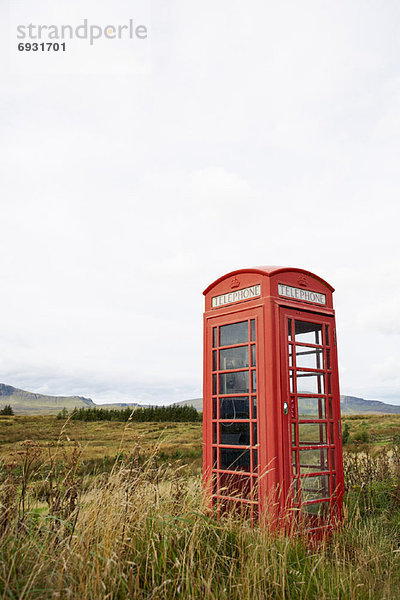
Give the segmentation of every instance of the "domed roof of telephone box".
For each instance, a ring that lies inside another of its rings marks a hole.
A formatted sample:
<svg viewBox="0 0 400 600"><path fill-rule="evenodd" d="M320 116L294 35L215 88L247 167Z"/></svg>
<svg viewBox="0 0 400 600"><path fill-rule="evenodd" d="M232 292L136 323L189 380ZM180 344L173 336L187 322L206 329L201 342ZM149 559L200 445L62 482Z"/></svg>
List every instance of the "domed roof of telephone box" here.
<svg viewBox="0 0 400 600"><path fill-rule="evenodd" d="M287 267L272 265L268 266L260 266L249 268L244 268L232 271L220 277L208 286L203 293L205 295L216 285L225 279L242 273L258 273L270 277L280 273L289 272L301 273L317 280L327 287L332 293L335 289L325 280L319 276L307 270L294 267Z"/></svg>

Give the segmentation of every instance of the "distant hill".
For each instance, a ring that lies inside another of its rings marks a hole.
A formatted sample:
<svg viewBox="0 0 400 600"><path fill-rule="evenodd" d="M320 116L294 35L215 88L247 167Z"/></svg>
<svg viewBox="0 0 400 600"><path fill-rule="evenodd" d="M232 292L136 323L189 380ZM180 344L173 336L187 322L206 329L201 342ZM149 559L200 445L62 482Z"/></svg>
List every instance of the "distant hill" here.
<svg viewBox="0 0 400 600"><path fill-rule="evenodd" d="M6 405L11 405L16 414L24 414L28 415L43 414L56 414L65 407L69 411L75 408L88 408L97 406L109 409L132 407L151 406L134 403L96 404L91 399L80 396L55 396L39 394L26 391L16 388L12 386L0 383L0 410ZM341 398L341 411L343 415L376 413L387 414L400 414L400 406L396 405L388 404L375 400L367 400L357 397L343 395ZM173 403L179 406L192 406L199 411L203 411L203 401L201 397Z"/></svg>
<svg viewBox="0 0 400 600"><path fill-rule="evenodd" d="M387 404L376 400L367 400L362 398L342 395L341 398L341 412L343 415L376 413L387 414L400 414L400 405ZM203 411L203 402L202 398L198 398L175 403L178 405L191 405L199 411ZM310 411L314 410L310 406ZM308 413L306 409L304 414Z"/></svg>
<svg viewBox="0 0 400 600"><path fill-rule="evenodd" d="M12 386L0 383L0 410L6 405L11 405L15 414L24 414L28 415L43 414L56 414L65 407L66 409L71 410L74 408L88 408L98 406L89 398L78 396L53 396L34 393L19 389ZM114 404L100 405L104 408L124 408L128 406L134 407L139 406L136 402L131 404Z"/></svg>
<svg viewBox="0 0 400 600"><path fill-rule="evenodd" d="M388 414L400 414L400 405L395 405L389 404L376 400L367 400L362 398L350 396L343 396L341 398L341 412L343 415L356 414L381 413Z"/></svg>

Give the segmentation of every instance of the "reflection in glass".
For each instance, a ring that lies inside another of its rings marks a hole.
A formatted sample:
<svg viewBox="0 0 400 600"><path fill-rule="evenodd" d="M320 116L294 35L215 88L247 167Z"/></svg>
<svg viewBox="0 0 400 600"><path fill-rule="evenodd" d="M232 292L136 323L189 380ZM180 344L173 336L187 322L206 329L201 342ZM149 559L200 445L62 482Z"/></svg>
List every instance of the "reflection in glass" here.
<svg viewBox="0 0 400 600"><path fill-rule="evenodd" d="M318 419L326 419L325 406L325 398L318 398L298 397L298 419L309 419L313 418Z"/></svg>
<svg viewBox="0 0 400 600"><path fill-rule="evenodd" d="M258 466L258 452L257 450L253 450L253 471L256 471Z"/></svg>
<svg viewBox="0 0 400 600"><path fill-rule="evenodd" d="M256 365L256 346L254 345L251 346L252 365L254 368Z"/></svg>
<svg viewBox="0 0 400 600"><path fill-rule="evenodd" d="M299 445L317 445L326 444L326 423L301 423L298 425L299 431Z"/></svg>
<svg viewBox="0 0 400 600"><path fill-rule="evenodd" d="M213 395L216 395L217 393L217 375L213 375L212 377L213 381Z"/></svg>
<svg viewBox="0 0 400 600"><path fill-rule="evenodd" d="M329 498L330 494L329 485L329 475L321 475L317 476L304 477L300 479L302 501L305 502L325 498Z"/></svg>
<svg viewBox="0 0 400 600"><path fill-rule="evenodd" d="M295 320L295 342L314 344L322 345L322 326L323 325L319 324Z"/></svg>
<svg viewBox="0 0 400 600"><path fill-rule="evenodd" d="M302 504L301 510L304 515L309 515L316 516L324 520L328 518L329 512L329 504L326 502L317 503L309 504Z"/></svg>
<svg viewBox="0 0 400 600"><path fill-rule="evenodd" d="M217 352L215 349L213 352L213 371L216 371L217 369Z"/></svg>
<svg viewBox="0 0 400 600"><path fill-rule="evenodd" d="M303 473L310 473L314 472L327 471L329 470L328 461L328 451L325 447L324 449L300 450L299 454L300 458L300 471L303 475Z"/></svg>
<svg viewBox="0 0 400 600"><path fill-rule="evenodd" d="M256 376L256 372L254 369L252 372L252 391L253 393L257 391Z"/></svg>
<svg viewBox="0 0 400 600"><path fill-rule="evenodd" d="M225 350L220 350L220 370L225 370L236 369L249 366L249 361L248 346L243 346L239 347L230 348Z"/></svg>
<svg viewBox="0 0 400 600"><path fill-rule="evenodd" d="M296 364L297 368L324 369L323 352L323 348L313 348L305 346L296 346Z"/></svg>
<svg viewBox="0 0 400 600"><path fill-rule="evenodd" d="M229 397L225 398L220 398L220 419L248 419L250 415L249 414L249 401L248 397Z"/></svg>
<svg viewBox="0 0 400 600"><path fill-rule="evenodd" d="M250 423L241 423L233 422L231 423L220 423L220 444L225 445L242 445L246 446L250 445Z"/></svg>
<svg viewBox="0 0 400 600"><path fill-rule="evenodd" d="M217 327L213 327L213 347L214 349L217 345Z"/></svg>
<svg viewBox="0 0 400 600"><path fill-rule="evenodd" d="M329 340L329 329L327 325L325 325L325 345L328 346L330 345Z"/></svg>
<svg viewBox="0 0 400 600"><path fill-rule="evenodd" d="M303 371L296 371L296 377L297 393L304 392L312 394L324 394L324 385L323 374L314 373Z"/></svg>
<svg viewBox="0 0 400 600"><path fill-rule="evenodd" d="M255 321L253 318L250 323L251 325L251 341L255 341Z"/></svg>
<svg viewBox="0 0 400 600"><path fill-rule="evenodd" d="M257 418L257 400L256 396L253 396L252 400L253 402L253 411L252 418L255 419Z"/></svg>
<svg viewBox="0 0 400 600"><path fill-rule="evenodd" d="M232 345L240 343L246 343L248 340L248 324L247 320L242 322L236 323L223 326L220 327L220 346L225 346Z"/></svg>
<svg viewBox="0 0 400 600"><path fill-rule="evenodd" d="M224 374L220 374L220 394L228 394L249 393L249 371L240 371L238 372L228 373Z"/></svg>
<svg viewBox="0 0 400 600"><path fill-rule="evenodd" d="M229 448L220 448L220 469L227 470L239 470L246 471L250 472L250 450L246 450Z"/></svg>

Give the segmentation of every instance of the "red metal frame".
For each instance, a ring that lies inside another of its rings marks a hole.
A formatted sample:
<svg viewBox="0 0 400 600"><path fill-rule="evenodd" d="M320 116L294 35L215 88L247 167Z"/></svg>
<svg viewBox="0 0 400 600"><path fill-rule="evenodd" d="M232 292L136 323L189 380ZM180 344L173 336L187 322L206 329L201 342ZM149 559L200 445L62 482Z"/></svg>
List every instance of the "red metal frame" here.
<svg viewBox="0 0 400 600"><path fill-rule="evenodd" d="M204 485L210 506L215 506L219 515L228 505L247 514L254 520L260 518L274 526L279 523L292 527L300 524L318 535L328 531L342 516L343 478L339 391L334 314L332 303L332 288L326 281L307 271L277 267L263 267L254 269L235 271L217 280L205 290L206 308L204 316L204 396L203 429L204 457ZM259 293L246 300L235 300L232 290L242 290L255 285ZM302 299L283 297L278 283L295 289ZM314 393L299 391L297 387L303 379L316 382ZM299 415L298 402L309 410L318 405L318 416ZM221 342L219 336L221 332L241 331L240 337ZM317 298L316 294L324 294L325 304L307 301L302 298ZM302 334L318 335L322 336L313 342L300 340ZM222 296L227 303L213 307L212 298ZM303 432L314 435L314 440L302 440ZM255 323L255 339L251 334L251 323ZM292 340L288 340L290 322ZM284 410L286 401L289 409L286 415ZM254 376L257 384L255 390L252 381ZM324 486L328 481L329 486L324 493ZM255 350L256 365L252 359ZM290 389L290 373L293 383Z"/></svg>

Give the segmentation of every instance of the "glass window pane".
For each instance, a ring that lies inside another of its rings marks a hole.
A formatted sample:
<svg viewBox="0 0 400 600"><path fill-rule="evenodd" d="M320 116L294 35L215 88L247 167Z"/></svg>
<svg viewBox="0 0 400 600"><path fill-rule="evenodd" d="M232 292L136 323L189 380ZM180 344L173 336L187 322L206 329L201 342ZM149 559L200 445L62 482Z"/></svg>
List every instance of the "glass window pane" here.
<svg viewBox="0 0 400 600"><path fill-rule="evenodd" d="M294 374L292 370L291 370L289 374L289 375L290 393L294 393Z"/></svg>
<svg viewBox="0 0 400 600"><path fill-rule="evenodd" d="M258 441L257 440L257 423L253 423L253 445L257 445Z"/></svg>
<svg viewBox="0 0 400 600"><path fill-rule="evenodd" d="M251 321L251 341L255 341L255 321L253 318Z"/></svg>
<svg viewBox="0 0 400 600"><path fill-rule="evenodd" d="M252 365L253 367L256 366L256 346L254 345L252 345L251 348L252 361Z"/></svg>
<svg viewBox="0 0 400 600"><path fill-rule="evenodd" d="M298 425L299 431L299 445L315 445L326 444L326 423L301 423Z"/></svg>
<svg viewBox="0 0 400 600"><path fill-rule="evenodd" d="M329 475L320 475L318 476L304 477L300 479L301 485L301 492L302 502L303 502L325 498L330 498L329 481Z"/></svg>
<svg viewBox="0 0 400 600"><path fill-rule="evenodd" d="M220 346L234 345L240 343L246 343L248 340L248 321L241 322L222 326L220 328Z"/></svg>
<svg viewBox="0 0 400 600"><path fill-rule="evenodd" d="M323 348L314 348L303 346L296 346L296 364L297 368L324 369L323 352Z"/></svg>
<svg viewBox="0 0 400 600"><path fill-rule="evenodd" d="M213 395L216 395L217 393L217 375L214 375L212 376L213 380Z"/></svg>
<svg viewBox="0 0 400 600"><path fill-rule="evenodd" d="M220 365L219 369L222 370L236 369L249 366L249 354L247 345L242 347L231 348L224 350L220 350Z"/></svg>
<svg viewBox="0 0 400 600"><path fill-rule="evenodd" d="M217 327L213 327L213 347L216 347L217 345Z"/></svg>
<svg viewBox="0 0 400 600"><path fill-rule="evenodd" d="M212 418L215 419L217 419L218 418L217 413L217 399L215 398L213 398L213 414Z"/></svg>
<svg viewBox="0 0 400 600"><path fill-rule="evenodd" d="M333 410L332 399L330 396L328 399L329 415L329 419L333 419L334 418L333 414Z"/></svg>
<svg viewBox="0 0 400 600"><path fill-rule="evenodd" d="M213 448L213 468L216 469L217 467L217 452L218 452L217 448Z"/></svg>
<svg viewBox="0 0 400 600"><path fill-rule="evenodd" d="M213 353L213 371L216 371L217 369L217 351L214 350Z"/></svg>
<svg viewBox="0 0 400 600"><path fill-rule="evenodd" d="M309 419L313 418L318 419L326 419L325 404L325 398L316 398L298 397L298 419Z"/></svg>
<svg viewBox="0 0 400 600"><path fill-rule="evenodd" d="M247 446L250 445L250 423L241 423L233 422L231 423L220 423L220 444L225 445L243 445Z"/></svg>
<svg viewBox="0 0 400 600"><path fill-rule="evenodd" d="M257 401L256 396L253 396L252 400L253 404L253 411L252 418L255 419L257 418Z"/></svg>
<svg viewBox="0 0 400 600"><path fill-rule="evenodd" d="M292 452L293 470L293 474L296 475L297 473L298 468L297 461L297 452L295 451Z"/></svg>
<svg viewBox="0 0 400 600"><path fill-rule="evenodd" d="M292 445L297 445L296 429L296 425L293 423L291 427L292 435Z"/></svg>
<svg viewBox="0 0 400 600"><path fill-rule="evenodd" d="M250 417L249 412L249 397L233 397L231 398L220 398L220 419L247 419Z"/></svg>
<svg viewBox="0 0 400 600"><path fill-rule="evenodd" d="M297 342L315 344L322 345L322 325L320 324L312 323L304 321L295 320L295 341Z"/></svg>
<svg viewBox="0 0 400 600"><path fill-rule="evenodd" d="M326 324L325 327L325 345L328 346L330 345L329 340L329 328Z"/></svg>
<svg viewBox="0 0 400 600"><path fill-rule="evenodd" d="M258 452L257 450L253 450L253 470L256 471L258 466Z"/></svg>
<svg viewBox="0 0 400 600"><path fill-rule="evenodd" d="M296 371L296 378L297 392L299 393L304 392L312 394L324 394L324 379L323 374L301 371Z"/></svg>
<svg viewBox="0 0 400 600"><path fill-rule="evenodd" d="M333 447L331 450L331 470L335 470L336 468L335 454L335 450Z"/></svg>
<svg viewBox="0 0 400 600"><path fill-rule="evenodd" d="M220 469L227 470L239 470L246 471L250 472L250 450L226 448L220 448Z"/></svg>
<svg viewBox="0 0 400 600"><path fill-rule="evenodd" d="M292 320L290 319L288 319L288 340L292 340Z"/></svg>
<svg viewBox="0 0 400 600"><path fill-rule="evenodd" d="M238 474L220 473L220 485L219 494L225 496L243 498L249 499L251 490L250 481L250 476L246 475Z"/></svg>
<svg viewBox="0 0 400 600"><path fill-rule="evenodd" d="M300 455L300 471L303 475L303 473L307 473L325 471L329 471L328 460L328 450L324 448L325 449L300 450L299 457Z"/></svg>
<svg viewBox="0 0 400 600"><path fill-rule="evenodd" d="M292 344L289 344L288 348L289 356L289 366L292 367L293 367L293 348Z"/></svg>
<svg viewBox="0 0 400 600"><path fill-rule="evenodd" d="M326 355L327 369L330 369L331 367L330 351L328 348L326 351Z"/></svg>
<svg viewBox="0 0 400 600"><path fill-rule="evenodd" d="M335 443L334 434L334 424L332 423L330 423L330 443L333 444Z"/></svg>
<svg viewBox="0 0 400 600"><path fill-rule="evenodd" d="M249 371L240 371L238 372L228 373L224 374L220 374L220 394L230 394L249 393Z"/></svg>
<svg viewBox="0 0 400 600"><path fill-rule="evenodd" d="M252 372L252 391L253 393L257 391L256 373L256 372L254 369Z"/></svg>
<svg viewBox="0 0 400 600"><path fill-rule="evenodd" d="M309 515L316 516L322 519L326 520L329 515L329 505L326 501L321 503L307 504L302 505L301 512L305 515Z"/></svg>
<svg viewBox="0 0 400 600"><path fill-rule="evenodd" d="M217 444L217 424L215 423L213 423L213 443L216 444Z"/></svg>

